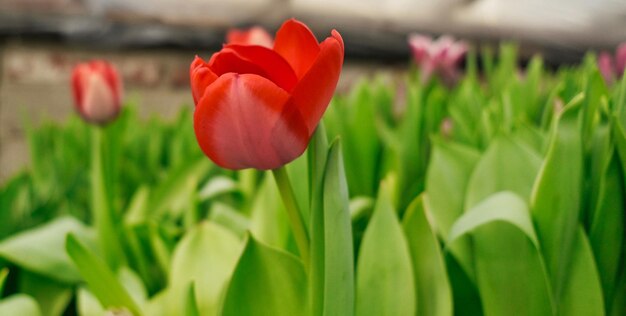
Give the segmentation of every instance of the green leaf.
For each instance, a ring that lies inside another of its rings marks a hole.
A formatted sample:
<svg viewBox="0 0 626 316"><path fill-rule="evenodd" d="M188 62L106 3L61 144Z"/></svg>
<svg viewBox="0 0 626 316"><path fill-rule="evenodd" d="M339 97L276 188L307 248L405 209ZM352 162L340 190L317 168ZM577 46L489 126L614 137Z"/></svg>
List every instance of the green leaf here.
<svg viewBox="0 0 626 316"><path fill-rule="evenodd" d="M471 233L474 238L474 255L476 267L476 278L485 315L550 315L553 310L548 279L538 247L538 242L528 210L526 203L514 193L506 192L500 192L489 197L464 214L453 226L448 240L450 245L464 236ZM519 239L523 239L526 243L521 243Z"/></svg>
<svg viewBox="0 0 626 316"><path fill-rule="evenodd" d="M70 301L72 294L72 286L64 283L23 270L20 271L18 276L19 280L19 292L30 296L36 300L40 307L43 315L55 316L62 315Z"/></svg>
<svg viewBox="0 0 626 316"><path fill-rule="evenodd" d="M340 143L335 140L329 150L323 185L323 209L312 214L311 256L312 266L310 280L313 315L354 315L354 266L351 224L349 209L347 180L346 179Z"/></svg>
<svg viewBox="0 0 626 316"><path fill-rule="evenodd" d="M220 315L235 315L239 316L264 314L265 315L286 316L301 315L306 308L306 277L302 263L295 257L287 253L266 246L255 240L252 236L247 236L246 245L235 269L224 297L224 302Z"/></svg>
<svg viewBox="0 0 626 316"><path fill-rule="evenodd" d="M269 173L266 173L255 197L252 206L250 225L250 230L255 237L260 241L271 246L282 249L287 249L287 245L289 238L290 231L287 216L277 187Z"/></svg>
<svg viewBox="0 0 626 316"><path fill-rule="evenodd" d="M27 295L23 294L16 294L9 297L0 300L0 315L20 315L37 316L42 315L39 307L37 303L34 299Z"/></svg>
<svg viewBox="0 0 626 316"><path fill-rule="evenodd" d="M487 197L497 192L506 190L511 191L524 198L529 198L537 174L541 164L541 158L530 148L515 141L512 137L504 136L498 136L492 141L476 166L469 181L465 201L465 208L468 209L476 205Z"/></svg>
<svg viewBox="0 0 626 316"><path fill-rule="evenodd" d="M104 261L96 256L77 240L73 234L67 235L66 248L67 252L72 259L90 289L106 309L116 309L123 308L127 309L135 315L139 315L140 311L136 303Z"/></svg>
<svg viewBox="0 0 626 316"><path fill-rule="evenodd" d="M450 229L455 221L464 213L465 197L471 174L479 160L481 154L472 148L459 144L448 142L435 138L433 144L431 163L428 168L426 178L426 190L428 198L424 202L428 204L426 209L431 216L434 229L442 240L447 241ZM473 279L473 268L471 262L470 242L464 240L456 244L450 250L453 255L470 279Z"/></svg>
<svg viewBox="0 0 626 316"><path fill-rule="evenodd" d="M437 237L428 221L424 207L424 201L425 195L422 194L410 204L405 214L402 222L412 259L414 275L414 281L417 297L417 315L424 316L441 316L452 315L453 302L452 299L452 293L443 257Z"/></svg>
<svg viewBox="0 0 626 316"><path fill-rule="evenodd" d="M577 227L576 233L572 250L569 268L560 303L558 307L557 306L559 315L583 316L605 315L605 310L600 279L591 248L583 229L581 227Z"/></svg>
<svg viewBox="0 0 626 316"><path fill-rule="evenodd" d="M5 284L9 271L9 269L7 268L2 268L0 271L0 295L4 292L4 288Z"/></svg>
<svg viewBox="0 0 626 316"><path fill-rule="evenodd" d="M471 173L480 157L480 153L472 148L463 145L443 141L439 139L433 140L432 158L427 172L426 183L426 190L428 198L426 199L427 207L432 215L434 228L438 235L445 240L448 237L450 229L454 222L463 214L466 188L470 178Z"/></svg>
<svg viewBox="0 0 626 316"><path fill-rule="evenodd" d="M357 263L356 288L356 315L362 316L369 315L415 315L417 305L411 259L409 251L409 246L405 238L390 200L386 181L382 186L374 213L365 232L361 245Z"/></svg>
<svg viewBox="0 0 626 316"><path fill-rule="evenodd" d="M186 294L186 300L185 311L184 315L187 316L200 316L200 313L199 308L197 303L196 294L194 283L190 284L189 289Z"/></svg>
<svg viewBox="0 0 626 316"><path fill-rule="evenodd" d="M537 229L537 233L542 247L541 250L547 266L551 281L554 297L558 305L568 273L568 267L571 261L581 205L582 175L583 162L582 143L578 121L578 111L575 103L567 106L559 117L556 128L553 133L548 152L534 187L531 202L532 215Z"/></svg>
<svg viewBox="0 0 626 316"><path fill-rule="evenodd" d="M589 239L598 268L600 274L606 307L610 307L616 289L615 287L618 276L620 265L624 265L624 261L621 257L625 231L625 212L623 176L622 170L618 159L617 154L614 150L610 150L609 160L601 172L601 179L598 202L595 206L594 216L591 220L591 226L589 232Z"/></svg>
<svg viewBox="0 0 626 316"><path fill-rule="evenodd" d="M215 202L211 207L209 214L209 219L213 222L217 223L226 228L227 228L238 236L243 237L245 233L249 228L250 224L249 219L243 215L237 210L231 206L225 203Z"/></svg>
<svg viewBox="0 0 626 316"><path fill-rule="evenodd" d="M233 233L222 227L211 222L202 222L189 230L178 244L172 259L172 267L169 282L171 289L175 294L175 302L179 304L179 308L174 307L170 312L176 314L184 310L186 302L185 298L188 292L189 285L193 283L195 287L195 297L199 311L204 315L215 315L219 308L219 299L235 267L236 262L241 252L242 243Z"/></svg>
<svg viewBox="0 0 626 316"><path fill-rule="evenodd" d="M100 316L105 315L106 312L96 297L84 287L80 287L77 291L77 307L78 315L83 316Z"/></svg>
<svg viewBox="0 0 626 316"><path fill-rule="evenodd" d="M22 232L4 240L0 244L0 256L6 260L11 262L18 266L28 270L62 282L73 283L80 281L81 277L64 250L65 240L67 234L72 233L92 248L95 248L95 239L92 231L74 218L68 217L60 217L44 225Z"/></svg>
<svg viewBox="0 0 626 316"><path fill-rule="evenodd" d="M232 179L228 177L224 176L216 176L210 178L202 187L199 191L198 198L202 201L210 200L224 194L240 192L237 183Z"/></svg>

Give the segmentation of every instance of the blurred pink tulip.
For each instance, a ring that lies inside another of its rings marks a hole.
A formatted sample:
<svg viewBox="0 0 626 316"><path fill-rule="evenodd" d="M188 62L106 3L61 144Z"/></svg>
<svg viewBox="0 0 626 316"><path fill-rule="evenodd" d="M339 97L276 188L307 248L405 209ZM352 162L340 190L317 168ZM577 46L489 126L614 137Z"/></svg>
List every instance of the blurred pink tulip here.
<svg viewBox="0 0 626 316"><path fill-rule="evenodd" d="M121 105L122 91L122 83L119 75L115 67L106 61L102 60L94 60L94 61L79 64L74 67L71 79L75 104L77 111L86 121L100 125L103 125L115 119L119 113Z"/></svg>
<svg viewBox="0 0 626 316"><path fill-rule="evenodd" d="M458 67L460 62L468 50L467 44L463 41L456 41L453 37L444 35L435 40L430 37L418 34L411 34L408 41L415 63L421 68L421 80L423 84L429 81L433 74L438 74L446 84L451 85L457 81L460 75Z"/></svg>
<svg viewBox="0 0 626 316"><path fill-rule="evenodd" d="M617 48L614 56L607 52L601 52L598 58L598 67L607 84L609 85L613 84L614 80L622 77L626 68L626 43L621 43Z"/></svg>
<svg viewBox="0 0 626 316"><path fill-rule="evenodd" d="M233 29L229 30L226 36L227 44L252 45L265 46L263 47L272 48L273 46L273 38L266 30L259 26L255 26L246 30L237 29Z"/></svg>

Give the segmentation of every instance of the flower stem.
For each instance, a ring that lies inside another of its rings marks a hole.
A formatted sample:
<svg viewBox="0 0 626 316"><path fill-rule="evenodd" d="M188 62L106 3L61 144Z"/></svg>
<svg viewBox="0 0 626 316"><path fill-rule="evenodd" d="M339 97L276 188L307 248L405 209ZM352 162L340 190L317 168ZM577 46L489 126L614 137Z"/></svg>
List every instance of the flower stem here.
<svg viewBox="0 0 626 316"><path fill-rule="evenodd" d="M275 179L282 199L286 209L290 223L300 255L305 267L305 271L308 271L310 251L309 248L309 239L307 231L303 221L302 214L296 200L289 178L287 171L285 167L279 167L281 168L271 170Z"/></svg>

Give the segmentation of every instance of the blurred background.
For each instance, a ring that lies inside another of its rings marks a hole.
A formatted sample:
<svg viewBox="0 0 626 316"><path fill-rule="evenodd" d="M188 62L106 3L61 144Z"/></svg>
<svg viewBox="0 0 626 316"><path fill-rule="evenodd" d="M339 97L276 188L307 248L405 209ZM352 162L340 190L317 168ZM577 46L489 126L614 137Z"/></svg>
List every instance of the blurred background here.
<svg viewBox="0 0 626 316"><path fill-rule="evenodd" d="M181 106L193 106L188 87L188 67L195 53L208 58L212 52L220 48L228 28L262 25L273 33L286 18L295 17L307 23L322 40L332 28L339 29L346 43L346 63L338 90L343 91L362 76L378 75L400 80L410 61L407 34L417 32L433 35L450 34L468 41L477 48L494 46L503 39L519 42L522 59L541 52L548 65L555 66L578 62L586 51L613 50L618 43L626 41L626 0L293 0L0 0L0 183L28 163L28 152L23 129L26 120L36 124L43 119L62 120L73 112L69 81L69 73L76 62L93 58L106 58L118 66L124 78L127 99L138 105L142 117L157 115L167 119L177 113Z"/></svg>

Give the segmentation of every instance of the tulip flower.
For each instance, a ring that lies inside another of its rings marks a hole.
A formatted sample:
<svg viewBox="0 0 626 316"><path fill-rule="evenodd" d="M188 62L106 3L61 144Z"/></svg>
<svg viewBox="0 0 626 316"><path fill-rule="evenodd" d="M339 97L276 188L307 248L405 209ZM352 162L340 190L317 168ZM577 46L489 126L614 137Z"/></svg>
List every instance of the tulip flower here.
<svg viewBox="0 0 626 316"><path fill-rule="evenodd" d="M228 32L226 36L227 44L253 45L257 45L266 47L271 48L273 45L273 41L272 37L266 30L259 26L255 26L247 30L233 29Z"/></svg>
<svg viewBox="0 0 626 316"><path fill-rule="evenodd" d="M424 83L428 82L433 74L437 74L442 78L444 82L450 85L457 81L460 75L458 67L468 48L466 43L462 41L455 41L455 39L449 36L442 36L435 41L429 37L417 34L411 34L408 41L415 63L420 67L421 73L421 82Z"/></svg>
<svg viewBox="0 0 626 316"><path fill-rule="evenodd" d="M103 125L115 119L120 112L122 93L122 82L115 67L103 60L95 60L90 62L76 65L73 70L71 79L75 104L77 111L86 121L100 125Z"/></svg>
<svg viewBox="0 0 626 316"><path fill-rule="evenodd" d="M320 43L306 25L296 20L292 19L285 22L278 31L272 48L254 45L227 44L207 62L197 56L190 66L191 88L195 104L194 127L197 140L204 153L219 166L230 169L254 168L263 170L276 169L295 159L304 152L334 93L342 67L344 55L344 43L339 33L333 29L330 36Z"/></svg>
<svg viewBox="0 0 626 316"><path fill-rule="evenodd" d="M626 70L626 43L622 43L616 50L614 58L610 53L606 52L602 52L599 56L598 61L598 67L605 81L608 85L612 84L616 78L620 78L624 73L625 68Z"/></svg>

